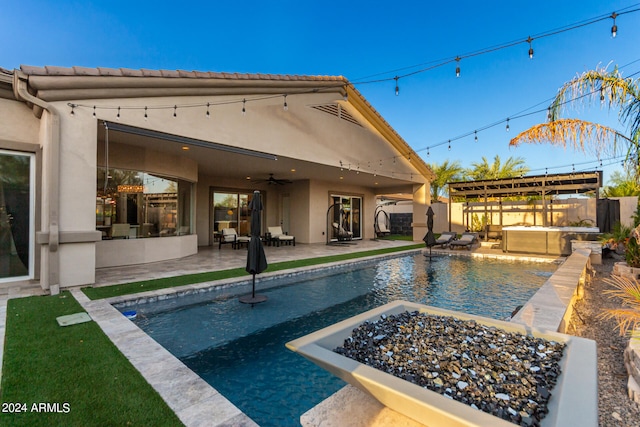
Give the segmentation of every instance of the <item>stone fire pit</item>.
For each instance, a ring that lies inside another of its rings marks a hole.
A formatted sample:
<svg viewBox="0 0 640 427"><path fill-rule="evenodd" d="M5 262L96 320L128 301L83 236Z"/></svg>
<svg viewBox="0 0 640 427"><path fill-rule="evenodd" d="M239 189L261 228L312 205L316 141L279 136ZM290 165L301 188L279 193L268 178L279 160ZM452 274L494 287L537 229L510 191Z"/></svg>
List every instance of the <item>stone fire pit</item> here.
<svg viewBox="0 0 640 427"><path fill-rule="evenodd" d="M593 341L558 333L526 330L524 326L397 300L291 342L287 346L342 379L368 393L384 405L426 425L481 426L505 426L522 425L561 426L565 425L598 426L596 349Z"/></svg>

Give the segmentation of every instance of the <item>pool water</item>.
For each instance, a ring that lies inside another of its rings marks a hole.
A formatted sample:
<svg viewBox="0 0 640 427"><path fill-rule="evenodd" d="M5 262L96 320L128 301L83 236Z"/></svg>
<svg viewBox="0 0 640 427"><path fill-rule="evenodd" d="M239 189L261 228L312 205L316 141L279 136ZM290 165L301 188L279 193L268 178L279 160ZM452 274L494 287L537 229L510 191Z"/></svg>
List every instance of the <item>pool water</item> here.
<svg viewBox="0 0 640 427"><path fill-rule="evenodd" d="M139 313L135 321L141 328L231 401L261 426L298 426L300 415L343 387L344 382L284 347L286 342L393 300L402 299L503 320L518 306L524 304L556 269L556 264L480 260L467 257L448 256L429 258L419 254L314 273L273 280L258 281L259 293L267 296L269 301L252 307L238 302L237 297L251 291L249 286L241 286L127 308L122 311L134 309Z"/></svg>

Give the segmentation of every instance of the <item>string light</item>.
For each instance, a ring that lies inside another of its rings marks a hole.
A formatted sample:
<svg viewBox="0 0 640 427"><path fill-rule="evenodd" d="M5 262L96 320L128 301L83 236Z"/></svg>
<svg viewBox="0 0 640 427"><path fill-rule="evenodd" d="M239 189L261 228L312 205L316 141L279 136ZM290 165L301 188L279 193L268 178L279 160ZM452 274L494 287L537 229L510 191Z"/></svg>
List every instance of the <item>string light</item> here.
<svg viewBox="0 0 640 427"><path fill-rule="evenodd" d="M287 96L287 94L285 94L283 95L284 99L283 110L286 111L288 111Z"/></svg>
<svg viewBox="0 0 640 427"><path fill-rule="evenodd" d="M507 118L506 121L506 130L508 133L510 129L509 120L511 119Z"/></svg>
<svg viewBox="0 0 640 427"><path fill-rule="evenodd" d="M146 121L148 119L148 115L147 111L148 109L146 105L144 108L144 120Z"/></svg>
<svg viewBox="0 0 640 427"><path fill-rule="evenodd" d="M559 30L552 30L536 35L536 39L555 36L565 32L583 28L585 26L595 24L606 19L613 19L613 24L611 30L612 37L616 37L617 33L617 17L631 13L639 12L640 8L628 10L624 10L619 13L615 12L609 15L601 15L581 22L570 24ZM507 42L496 46L493 46L461 56L456 56L456 75L459 76L460 70L460 60L464 58L473 57L491 53L517 45L522 42ZM402 78L433 70L451 62L450 59L422 69L410 72L405 75L397 75L392 78L387 78L370 81L361 81L356 84L375 83L395 79L398 94L399 92L398 80ZM340 87L344 87L344 100L348 100L348 85L351 83L340 83ZM532 42L534 39L529 35L525 41L529 43L530 47L530 56L532 56ZM67 104L73 109L79 107L90 107L90 106L78 104ZM300 93L306 93L317 92L320 88L314 88ZM153 107L157 109L174 108L174 110L178 107L174 105L175 106ZM258 99L267 99L276 96L284 96L281 94L257 98ZM126 107L130 109L143 109L143 105L138 107ZM111 109L116 108L113 106L100 107L106 109ZM415 65L406 68L412 68L417 67L420 65ZM226 101L219 104L227 104L230 102ZM243 106L247 100L244 98ZM216 105L208 103L203 105ZM188 105L188 107L192 107L196 105ZM240 101L231 101L233 103Z"/></svg>
<svg viewBox="0 0 640 427"><path fill-rule="evenodd" d="M96 107L94 104L93 108L93 112L92 115L95 119L96 115Z"/></svg>
<svg viewBox="0 0 640 427"><path fill-rule="evenodd" d="M70 104L71 108L70 115L73 116L75 115L75 104Z"/></svg>
<svg viewBox="0 0 640 427"><path fill-rule="evenodd" d="M477 144L478 140L477 130L474 130L474 140Z"/></svg>
<svg viewBox="0 0 640 427"><path fill-rule="evenodd" d="M528 50L529 58L532 59L533 59L534 53L534 51L531 44L533 40L533 37L532 39L530 35L526 41L529 43L529 52Z"/></svg>
<svg viewBox="0 0 640 427"><path fill-rule="evenodd" d="M395 78L394 76L395 82L395 95L398 96L399 94L399 88L398 81L399 77L397 75Z"/></svg>
<svg viewBox="0 0 640 427"><path fill-rule="evenodd" d="M177 117L177 105L174 105L174 109L173 116L174 118Z"/></svg>
<svg viewBox="0 0 640 427"><path fill-rule="evenodd" d="M119 105L117 108L117 114L116 116L119 121L120 118L120 112L121 108Z"/></svg>
<svg viewBox="0 0 640 427"><path fill-rule="evenodd" d="M551 113L551 107L548 107L547 110L547 120L549 120L550 121L552 116Z"/></svg>
<svg viewBox="0 0 640 427"><path fill-rule="evenodd" d="M207 101L206 108L207 106L205 115L208 120L210 117L210 103L208 102Z"/></svg>
<svg viewBox="0 0 640 427"><path fill-rule="evenodd" d="M448 151L451 151L451 140L449 140L448 143Z"/></svg>
<svg viewBox="0 0 640 427"><path fill-rule="evenodd" d="M243 116L246 115L246 106L245 108L246 103L246 99L243 99L242 104L242 114Z"/></svg>

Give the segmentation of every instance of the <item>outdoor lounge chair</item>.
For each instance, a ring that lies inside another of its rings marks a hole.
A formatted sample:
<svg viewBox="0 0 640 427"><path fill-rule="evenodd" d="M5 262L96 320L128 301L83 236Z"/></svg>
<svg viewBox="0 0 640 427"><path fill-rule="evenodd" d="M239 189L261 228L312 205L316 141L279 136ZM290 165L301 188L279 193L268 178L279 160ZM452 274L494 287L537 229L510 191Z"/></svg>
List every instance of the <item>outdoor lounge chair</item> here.
<svg viewBox="0 0 640 427"><path fill-rule="evenodd" d="M442 232L441 234L436 241L434 246L438 246L438 245L442 248L444 248L452 241L456 238L457 234L456 232L450 232L446 231L448 232Z"/></svg>
<svg viewBox="0 0 640 427"><path fill-rule="evenodd" d="M333 222L332 225L335 231L336 235L336 236L339 241L352 240L353 236L353 232L347 230L336 222Z"/></svg>
<svg viewBox="0 0 640 427"><path fill-rule="evenodd" d="M478 239L478 233L464 232L460 239L454 240L449 243L449 247L453 249L454 248L466 248L470 251L472 246Z"/></svg>
<svg viewBox="0 0 640 427"><path fill-rule="evenodd" d="M295 246L295 237L287 234L283 232L281 226L268 226L268 231L271 236L273 242L277 243L277 246L280 246L281 243L292 244Z"/></svg>
<svg viewBox="0 0 640 427"><path fill-rule="evenodd" d="M243 244L247 244L251 241L249 236L239 236L234 228L224 228L220 236L219 245L220 250L223 244L230 243L233 249L237 249Z"/></svg>

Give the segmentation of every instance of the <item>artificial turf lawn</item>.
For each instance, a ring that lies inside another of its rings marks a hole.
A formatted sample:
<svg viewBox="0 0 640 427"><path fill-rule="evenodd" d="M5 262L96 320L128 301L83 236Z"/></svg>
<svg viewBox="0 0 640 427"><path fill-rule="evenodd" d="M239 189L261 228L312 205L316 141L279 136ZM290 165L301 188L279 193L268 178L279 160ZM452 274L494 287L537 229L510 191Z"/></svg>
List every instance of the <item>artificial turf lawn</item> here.
<svg viewBox="0 0 640 427"><path fill-rule="evenodd" d="M224 279L248 276L244 268L235 268L226 270L192 274L129 283L95 288L88 287L81 290L92 300L132 294L148 291ZM364 257L422 248L424 248L424 244L411 245L337 255L291 261L269 264L267 271L270 272L315 265Z"/></svg>
<svg viewBox="0 0 640 427"><path fill-rule="evenodd" d="M177 417L161 398L111 342L94 321L65 327L59 327L56 317L85 311L67 291L55 296L41 296L8 300L6 330L2 375L0 425L5 426L179 426L183 425ZM50 404L48 411L57 410L62 412L32 412L34 403L60 404L58 408ZM25 404L26 413L5 412L16 407L9 404Z"/></svg>

